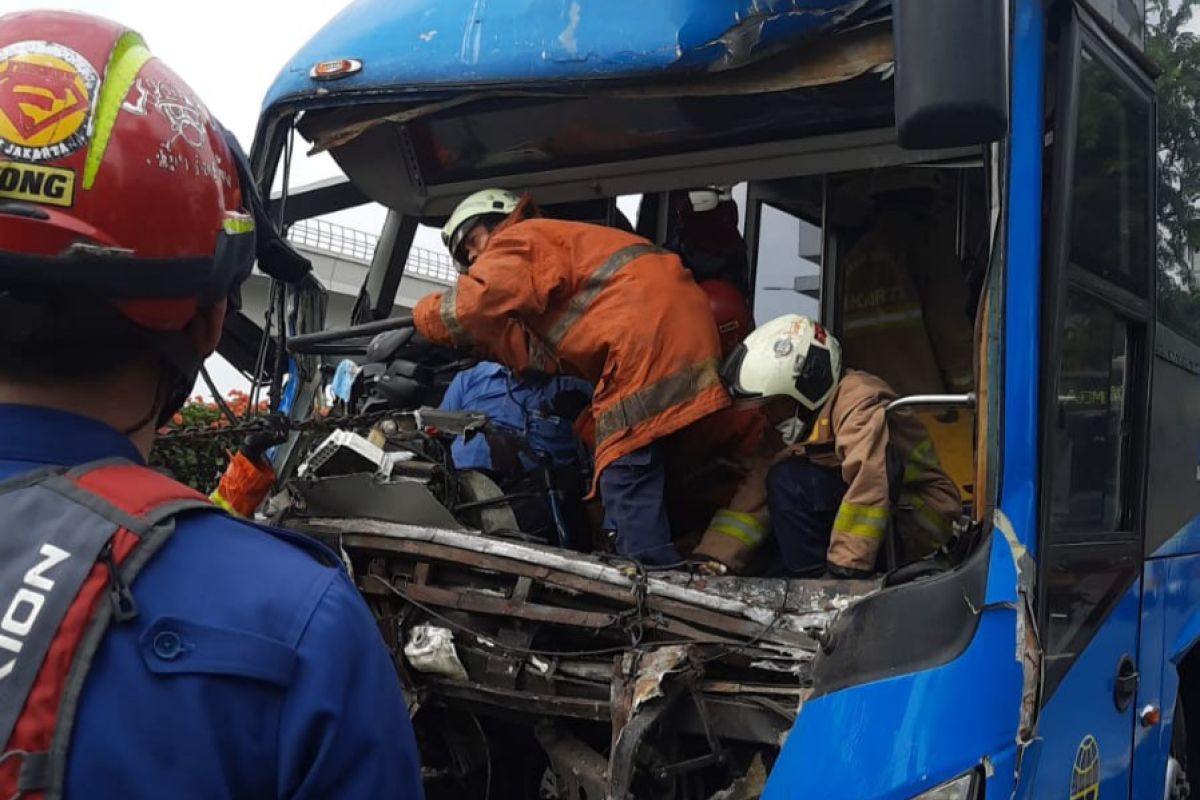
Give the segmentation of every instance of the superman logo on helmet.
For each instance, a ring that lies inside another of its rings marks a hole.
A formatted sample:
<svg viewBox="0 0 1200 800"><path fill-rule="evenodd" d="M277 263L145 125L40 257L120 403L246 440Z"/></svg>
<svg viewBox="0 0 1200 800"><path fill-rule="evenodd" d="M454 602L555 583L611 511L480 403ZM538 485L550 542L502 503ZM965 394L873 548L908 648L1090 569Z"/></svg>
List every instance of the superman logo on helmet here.
<svg viewBox="0 0 1200 800"><path fill-rule="evenodd" d="M36 162L61 159L86 144L92 134L92 101L100 79L90 63L78 53L68 47L44 41L22 41L0 48L0 156L16 160Z"/></svg>

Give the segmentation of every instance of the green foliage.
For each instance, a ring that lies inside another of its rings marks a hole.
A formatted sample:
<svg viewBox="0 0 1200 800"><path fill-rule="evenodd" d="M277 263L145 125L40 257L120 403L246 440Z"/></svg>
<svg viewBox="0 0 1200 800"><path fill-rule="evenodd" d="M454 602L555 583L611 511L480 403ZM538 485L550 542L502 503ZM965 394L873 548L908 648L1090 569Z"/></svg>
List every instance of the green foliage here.
<svg viewBox="0 0 1200 800"><path fill-rule="evenodd" d="M196 397L185 405L162 431L150 458L151 465L169 470L178 480L206 494L210 493L216 486L229 461L230 452L240 444L227 438L181 438L174 441L169 434L174 431L193 430L217 430L228 427L229 423L215 404ZM249 399L244 392L233 391L228 397L227 403L240 421L246 421ZM268 405L263 401L253 414L265 414Z"/></svg>
<svg viewBox="0 0 1200 800"><path fill-rule="evenodd" d="M1200 204L1200 126L1197 121L1200 110L1200 36L1186 29L1193 20L1197 0L1147 0L1148 23L1147 54L1163 71L1158 81L1158 177L1157 194L1158 242L1157 246L1159 313L1165 323L1200 341L1200 286L1188 263L1189 255L1200 251L1200 226L1197 209Z"/></svg>

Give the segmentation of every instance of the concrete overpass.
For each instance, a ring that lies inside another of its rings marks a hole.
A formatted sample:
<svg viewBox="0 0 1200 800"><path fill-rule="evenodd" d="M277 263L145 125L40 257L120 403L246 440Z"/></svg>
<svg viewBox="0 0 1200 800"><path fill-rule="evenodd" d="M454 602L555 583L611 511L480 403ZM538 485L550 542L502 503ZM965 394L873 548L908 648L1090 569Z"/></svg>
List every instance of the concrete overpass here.
<svg viewBox="0 0 1200 800"><path fill-rule="evenodd" d="M348 326L352 308L365 279L379 236L319 219L306 219L295 222L289 232L289 238L300 251L311 260L315 275L329 292L327 326L332 328ZM411 308L421 297L452 284L458 275L448 254L413 246L409 252L404 273L396 299L396 312ZM243 307L247 316L261 325L269 297L270 279L255 270L243 289Z"/></svg>

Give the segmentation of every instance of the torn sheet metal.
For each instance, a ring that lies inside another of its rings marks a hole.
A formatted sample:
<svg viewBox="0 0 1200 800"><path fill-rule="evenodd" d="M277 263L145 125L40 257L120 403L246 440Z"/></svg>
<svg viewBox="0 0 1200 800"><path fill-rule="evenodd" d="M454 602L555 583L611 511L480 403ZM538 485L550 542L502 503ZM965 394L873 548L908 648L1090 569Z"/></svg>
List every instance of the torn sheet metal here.
<svg viewBox="0 0 1200 800"><path fill-rule="evenodd" d="M359 473L305 481L293 481L291 487L295 500L293 507L299 516L353 515L377 518L383 520L401 518L418 521L422 524L460 530L464 528L430 490L424 481L403 478L398 480L380 481L370 474Z"/></svg>
<svg viewBox="0 0 1200 800"><path fill-rule="evenodd" d="M406 94L416 90L485 85L532 86L593 79L660 78L664 71L701 74L733 69L805 43L889 9L889 0L682 0L648 3L643 0L476 0L451 3L440 0L417 0L401 4L386 0L356 0L335 17L290 60L267 93L263 109L269 117L272 107L304 97L316 99L348 94L368 101L382 93ZM333 83L315 83L309 75L314 63L351 57L363 63L362 71Z"/></svg>
<svg viewBox="0 0 1200 800"><path fill-rule="evenodd" d="M628 652L625 656L627 663L626 674L634 674L629 712L631 716L647 701L663 695L662 684L666 674L679 670L687 658L687 649L682 646L669 646L655 649L646 654Z"/></svg>
<svg viewBox="0 0 1200 800"><path fill-rule="evenodd" d="M702 64L707 71L716 72L740 67L805 41L820 33L835 29L853 18L855 14L870 6L879 7L886 4L866 1L855 3L813 2L809 0L757 0L739 12L737 21L709 41L694 43L681 36L681 64Z"/></svg>
<svg viewBox="0 0 1200 800"><path fill-rule="evenodd" d="M1002 533L1004 543L1011 554L1017 577L1016 594L1016 660L1021 664L1023 673L1020 722L1017 738L1017 746L1026 746L1035 738L1037 726L1037 715L1040 705L1040 693L1043 683L1044 661L1032 604L1035 563L1028 550L1018 537L1010 519L1002 510L996 509L994 517L994 528Z"/></svg>
<svg viewBox="0 0 1200 800"><path fill-rule="evenodd" d="M430 625L418 625L411 629L403 651L406 658L411 666L418 671L464 681L468 681L468 675L455 650L452 631L447 628Z"/></svg>
<svg viewBox="0 0 1200 800"><path fill-rule="evenodd" d="M650 574L629 567L628 562L468 534L354 519L304 520L303 529L324 539L336 529L360 568L359 586L380 618L396 620L408 643L402 648L409 679L431 703L530 727L548 759L551 771L536 777L563 800L660 796L648 787L674 781L694 783L697 797L750 798L762 791L765 769L796 719L796 709L812 692L806 685L816 643L808 634L796 634L782 619L816 623L818 636L848 598L876 590L876 582L802 581ZM454 618L454 638L438 620Z"/></svg>
<svg viewBox="0 0 1200 800"><path fill-rule="evenodd" d="M885 22L870 25L798 50L793 54L772 59L766 64L697 77L686 73L666 72L654 80L614 86L592 86L587 89L588 96L633 99L741 95L788 91L841 83L890 66L895 56L890 28ZM517 90L510 86L482 87L445 99L439 94L435 100L370 119L340 124L328 129L310 126L304 132L314 140L308 155L334 149L351 141L366 131L383 123L404 124L434 114L440 114L478 101L504 99L514 102L536 98L551 99L571 94L574 90L563 86ZM890 79L890 73L883 73L881 80Z"/></svg>
<svg viewBox="0 0 1200 800"><path fill-rule="evenodd" d="M789 605L764 603L756 598L740 598L728 587L742 581L749 586L761 586L763 582L741 579L706 579L702 581L686 574L640 576L620 561L610 561L591 555L485 537L470 533L358 518L312 518L304 521L305 528L319 534L375 536L433 544L557 570L631 591L643 583L648 598L659 598L773 627L759 636L762 641L809 645L814 650L816 645L805 634L811 628L824 628L832 615L859 597L872 593L878 589L877 581L777 581L776 596L788 595ZM809 598L809 605L802 610L791 608L790 599L793 592L799 597Z"/></svg>
<svg viewBox="0 0 1200 800"><path fill-rule="evenodd" d="M817 43L786 58L773 59L767 64L707 76L702 80L670 80L636 85L610 90L613 95L619 97L669 97L767 93L829 85L850 80L894 61L894 46L889 24L879 23Z"/></svg>
<svg viewBox="0 0 1200 800"><path fill-rule="evenodd" d="M466 411L447 411L439 409L424 407L412 412L417 428L432 427L449 434L466 436L468 438L485 429L489 422L488 416L482 412Z"/></svg>

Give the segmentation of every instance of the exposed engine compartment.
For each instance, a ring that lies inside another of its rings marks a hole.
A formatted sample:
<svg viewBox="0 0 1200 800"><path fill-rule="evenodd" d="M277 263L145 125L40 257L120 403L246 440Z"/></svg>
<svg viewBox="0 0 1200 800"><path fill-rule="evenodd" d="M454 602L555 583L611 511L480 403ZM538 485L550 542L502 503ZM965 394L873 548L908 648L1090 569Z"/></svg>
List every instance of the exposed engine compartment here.
<svg viewBox="0 0 1200 800"><path fill-rule="evenodd" d="M422 748L428 797L543 798L547 800L642 797L725 798L756 797L809 690L811 666L838 611L879 589L881 581L795 580L713 576L685 570L650 570L629 559L557 548L551 535L520 530L512 504L515 498L484 473L454 468L448 446L455 436L485 435L489 422L482 414L404 409L414 400L436 397L435 372L396 365L405 348L387 332L372 342L347 404L347 426L324 439L300 443L303 460L271 504L276 522L317 537L340 553L377 618L405 688ZM381 377L402 375L413 382L400 396L379 387ZM370 427L353 427L368 405Z"/></svg>
<svg viewBox="0 0 1200 800"><path fill-rule="evenodd" d="M360 518L314 516L288 523L339 547L378 619L406 687L426 753L444 751L446 761L429 760L429 796L460 796L497 768L492 742L532 736L546 756L546 777L536 796L547 798L756 796L718 793L767 772L808 691L809 667L836 612L879 587L876 581L804 581L702 576L679 572L648 573L633 563L459 531ZM525 796L517 784L493 783L494 796ZM483 731L483 742L462 742L463 728ZM431 747L430 736L445 739Z"/></svg>

